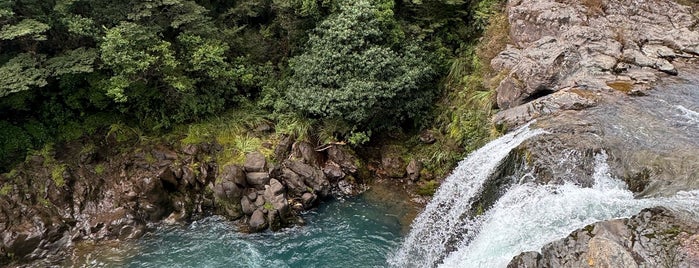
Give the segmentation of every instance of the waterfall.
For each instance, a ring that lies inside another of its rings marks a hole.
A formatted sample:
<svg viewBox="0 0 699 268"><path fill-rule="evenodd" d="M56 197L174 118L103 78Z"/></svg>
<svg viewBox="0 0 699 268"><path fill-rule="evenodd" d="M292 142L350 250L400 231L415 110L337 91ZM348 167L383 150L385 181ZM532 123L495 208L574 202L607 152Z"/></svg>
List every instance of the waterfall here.
<svg viewBox="0 0 699 268"><path fill-rule="evenodd" d="M610 175L605 152L595 155L594 185L588 189L571 183L564 183L560 185L542 185L531 182L512 185L496 203L482 215L471 217L468 212L488 178L510 151L526 139L543 132L525 127L490 143L470 155L460 163L452 175L448 177L431 202L413 223L411 231L399 249L389 260L390 265L396 267L505 267L512 257L526 251L538 251L545 244L565 237L573 231L595 222L611 219L629 217L648 207L661 206L687 211L699 216L699 191L681 192L670 198L635 199L624 183Z"/></svg>
<svg viewBox="0 0 699 268"><path fill-rule="evenodd" d="M391 265L397 267L428 267L442 261L455 238L462 241L472 235L473 225L478 224L469 219L467 214L471 207L473 199L480 191L484 183L510 151L529 138L545 132L539 129L530 129L528 124L517 130L492 141L469 155L466 159L462 160L450 176L445 180L423 212L413 222L411 231L398 252L388 260Z"/></svg>

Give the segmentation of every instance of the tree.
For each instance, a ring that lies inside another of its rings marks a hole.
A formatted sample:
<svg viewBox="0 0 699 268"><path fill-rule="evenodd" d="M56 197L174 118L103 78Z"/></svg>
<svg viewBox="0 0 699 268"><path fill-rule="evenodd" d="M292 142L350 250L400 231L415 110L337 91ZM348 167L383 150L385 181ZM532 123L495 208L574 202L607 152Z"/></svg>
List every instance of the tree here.
<svg viewBox="0 0 699 268"><path fill-rule="evenodd" d="M291 59L289 63L292 73L289 77L286 95L291 108L313 117L343 121L352 125L359 131L381 128L418 117L432 101L435 93L433 89L424 87L436 76L434 69L425 57L427 53L414 44L405 44L402 30L397 25L392 13L393 1L388 1L346 0L340 2L339 12L330 16L320 24L310 36L305 53Z"/></svg>

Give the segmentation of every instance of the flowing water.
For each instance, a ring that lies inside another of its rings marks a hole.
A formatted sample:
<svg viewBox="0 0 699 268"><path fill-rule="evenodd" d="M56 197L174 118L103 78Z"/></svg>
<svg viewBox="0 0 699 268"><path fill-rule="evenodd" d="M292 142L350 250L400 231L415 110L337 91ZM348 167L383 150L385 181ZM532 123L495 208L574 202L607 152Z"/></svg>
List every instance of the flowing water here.
<svg viewBox="0 0 699 268"><path fill-rule="evenodd" d="M617 218L629 217L648 207L663 206L699 215L699 191L681 192L672 197L636 199L623 182L611 177L607 163L607 155L603 152L595 156L594 186L586 188L570 183L559 185L542 185L534 183L515 184L484 214L472 217L468 214L474 198L490 173L510 150L526 139L542 132L529 130L525 127L484 147L488 151L476 151L463 161L436 194L434 199L413 223L412 230L396 254L388 260L392 267L505 267L511 258L524 251L536 251L549 242L565 237L571 232L594 222Z"/></svg>
<svg viewBox="0 0 699 268"><path fill-rule="evenodd" d="M465 160L461 161L455 170L443 183L423 212L416 219L412 225L412 230L405 240L401 249L389 262L393 265L399 267L413 266L418 267L426 267L438 262L443 258L456 239L463 241L469 241L473 234L471 226L477 223L464 216L471 208L472 199L479 193L485 181L504 158L516 147L529 138L544 132L540 130L530 130L528 125L487 144L469 155Z"/></svg>
<svg viewBox="0 0 699 268"><path fill-rule="evenodd" d="M564 120L569 122L582 121L591 123L599 129L596 133L613 149L617 160L628 161L623 165L664 169L665 180L677 182L672 186L663 185L664 189L650 187L648 196L665 196L652 198L637 198L627 187L625 183L610 174L607 154L603 151L594 156L593 187L582 187L563 178L563 183L558 185L544 185L531 182L513 183L491 207L480 215L474 215L472 207L493 172L513 148L525 140L543 132L525 127L491 142L462 161L437 192L433 200L413 223L412 229L398 250L388 258L391 267L505 267L512 258L522 252L540 250L545 244L565 237L575 230L598 221L629 217L648 207L661 206L699 216L699 191L686 192L681 189L696 189L697 157L699 146L699 74L690 74L651 92L649 97L621 99L617 102L584 111ZM562 164L576 159L558 159ZM570 148L570 155L582 155ZM520 181L536 181L523 177ZM536 177L536 173L524 176Z"/></svg>
<svg viewBox="0 0 699 268"><path fill-rule="evenodd" d="M186 227L178 226L162 227L134 243L113 245L99 250L91 249L89 254L83 255L69 265L95 267L384 267L387 254L399 245L401 233L401 214L409 213L409 208L399 201L387 202L375 202L376 194L369 193L369 195L343 200L333 200L303 216L308 225L287 229L277 233L268 232L257 234L245 234L237 232L236 227L229 222L220 218L213 217L194 222Z"/></svg>

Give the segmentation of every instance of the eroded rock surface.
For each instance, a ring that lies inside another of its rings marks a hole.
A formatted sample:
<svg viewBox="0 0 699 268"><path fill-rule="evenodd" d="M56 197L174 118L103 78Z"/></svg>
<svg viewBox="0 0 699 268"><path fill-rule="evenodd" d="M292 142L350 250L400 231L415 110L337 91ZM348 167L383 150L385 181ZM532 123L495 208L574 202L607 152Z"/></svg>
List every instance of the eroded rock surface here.
<svg viewBox="0 0 699 268"><path fill-rule="evenodd" d="M621 219L598 222L575 231L565 238L551 243L542 248L541 253L535 252L525 252L513 258L508 267L526 267L530 268L539 267L699 267L699 224L695 221L684 220L683 216L662 207L644 209L644 210L629 219Z"/></svg>
<svg viewBox="0 0 699 268"><path fill-rule="evenodd" d="M490 63L495 70L508 73L497 88L497 104L504 111L495 118L495 122L511 126L519 125L537 117L563 110L578 109L594 106L599 98L592 93L580 94L580 90L599 92L621 91L634 94L656 80L664 74L676 75L680 70L673 64L680 59L696 58L699 53L699 33L696 29L697 19L690 8L669 0L653 1L572 1L538 0L531 1L511 0L506 7L510 26L510 37L513 42ZM515 106L517 111L507 111ZM526 103L526 107L516 107Z"/></svg>

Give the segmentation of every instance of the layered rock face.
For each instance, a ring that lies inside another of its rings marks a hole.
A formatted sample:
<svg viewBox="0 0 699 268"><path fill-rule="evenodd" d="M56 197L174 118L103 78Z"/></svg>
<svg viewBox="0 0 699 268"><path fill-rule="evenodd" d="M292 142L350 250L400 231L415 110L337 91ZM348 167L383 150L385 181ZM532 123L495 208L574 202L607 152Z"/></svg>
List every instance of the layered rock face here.
<svg viewBox="0 0 699 268"><path fill-rule="evenodd" d="M661 207L657 207L644 210L629 219L622 219L599 222L575 231L565 238L548 244L542 249L542 253L534 252L525 252L513 258L508 267L644 267L699 267L699 224L694 221L686 221L678 214Z"/></svg>
<svg viewBox="0 0 699 268"><path fill-rule="evenodd" d="M640 94L649 84L665 74L675 75L679 72L673 62L684 59L695 58L699 55L699 33L696 29L697 19L690 8L668 0L660 1L637 1L631 0L611 1L597 0L571 1L537 0L532 1L512 0L506 4L510 27L511 44L491 62L493 69L507 74L497 88L497 103L502 112L495 117L496 122L511 126L520 124L541 116L563 110L577 110L593 106L600 100L600 94L616 90L631 94Z"/></svg>
<svg viewBox="0 0 699 268"><path fill-rule="evenodd" d="M105 148L83 148L77 145L71 150L70 145L34 156L11 172L0 177L0 228L2 235L0 242L0 264L16 263L34 259L61 258L74 243L83 240L133 239L139 237L154 223L177 223L212 214L218 214L239 222L243 230L254 232L270 229L274 230L300 222L298 212L311 208L320 200L331 195L356 195L365 188L356 177L358 170L352 151L333 145L318 153L308 142L292 143L286 139L276 149L278 164L272 162L260 153L255 152L248 154L244 165L225 165L221 167L211 157L222 148L213 142L175 148L161 144L145 145L119 153L108 144Z"/></svg>

